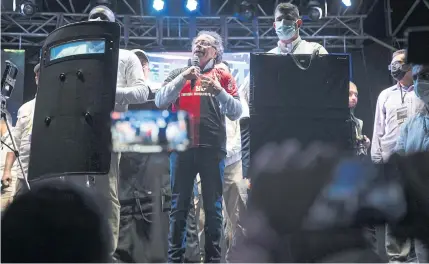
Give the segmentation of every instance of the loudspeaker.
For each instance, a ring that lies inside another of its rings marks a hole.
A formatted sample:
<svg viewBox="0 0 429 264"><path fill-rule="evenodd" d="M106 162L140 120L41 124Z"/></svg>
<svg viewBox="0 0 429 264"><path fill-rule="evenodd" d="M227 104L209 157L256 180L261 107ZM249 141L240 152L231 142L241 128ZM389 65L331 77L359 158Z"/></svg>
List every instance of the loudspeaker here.
<svg viewBox="0 0 429 264"><path fill-rule="evenodd" d="M303 145L307 145L312 142L317 141L333 144L341 149L351 149L352 128L349 122L350 116L348 105L349 77L349 55L324 55L320 56L302 55L289 56L269 54L251 54L250 61L250 106L251 156L255 153L264 145L269 142L281 142L287 139L296 139Z"/></svg>
<svg viewBox="0 0 429 264"><path fill-rule="evenodd" d="M68 174L105 174L109 172L111 155L110 150L111 135L110 130L110 113L114 110L119 49L120 28L117 23L101 21L91 21L67 25L54 31L46 38L42 51L39 84L36 101L31 139L31 153L29 165L29 180L33 180L42 176Z"/></svg>

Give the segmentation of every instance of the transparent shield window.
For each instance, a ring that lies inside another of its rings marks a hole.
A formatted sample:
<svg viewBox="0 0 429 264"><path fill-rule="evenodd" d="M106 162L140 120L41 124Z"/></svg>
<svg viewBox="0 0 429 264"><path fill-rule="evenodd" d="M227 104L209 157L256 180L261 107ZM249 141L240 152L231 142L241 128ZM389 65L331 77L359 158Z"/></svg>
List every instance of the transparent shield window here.
<svg viewBox="0 0 429 264"><path fill-rule="evenodd" d="M81 41L76 41L60 44L50 48L49 53L50 57L50 61L70 56L89 54L101 54L105 53L105 40L79 40Z"/></svg>

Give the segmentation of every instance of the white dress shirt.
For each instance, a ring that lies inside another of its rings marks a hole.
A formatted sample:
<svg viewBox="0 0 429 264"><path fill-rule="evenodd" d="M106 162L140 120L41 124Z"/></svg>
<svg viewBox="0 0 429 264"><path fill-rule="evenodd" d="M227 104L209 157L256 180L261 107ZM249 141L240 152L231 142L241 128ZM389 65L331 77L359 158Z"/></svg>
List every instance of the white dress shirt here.
<svg viewBox="0 0 429 264"><path fill-rule="evenodd" d="M35 106L35 99L33 99L26 103L19 108L17 117L18 119L16 124L12 131L17 149L19 153L23 168L25 175L27 175L29 163L31 142L31 137L33 122L33 118ZM15 173L20 180L24 178L20 167L18 162L16 160L13 167L13 173ZM12 147L12 143L10 137L7 137L5 143Z"/></svg>
<svg viewBox="0 0 429 264"><path fill-rule="evenodd" d="M424 103L416 96L412 86L408 88L406 87L401 87L397 84L382 91L378 98L376 106L371 152L371 158L374 163L385 163L394 152L400 133L401 124L398 120L398 110L405 107L408 118L413 116L417 113L421 112L424 107Z"/></svg>

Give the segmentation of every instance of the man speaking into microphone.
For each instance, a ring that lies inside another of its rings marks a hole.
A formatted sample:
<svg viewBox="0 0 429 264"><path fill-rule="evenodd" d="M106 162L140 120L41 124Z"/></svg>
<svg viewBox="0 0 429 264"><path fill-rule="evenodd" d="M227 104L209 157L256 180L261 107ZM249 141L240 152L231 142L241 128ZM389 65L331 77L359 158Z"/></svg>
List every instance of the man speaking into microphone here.
<svg viewBox="0 0 429 264"><path fill-rule="evenodd" d="M170 156L170 169L172 196L172 206L170 216L168 262L183 262L185 250L184 238L186 233L186 220L189 210L195 178L198 172L200 174L206 219L205 234L205 262L220 262L220 240L222 229L222 190L226 150L225 114L230 120L237 120L240 116L242 111L235 81L231 74L224 70L214 66L222 61L223 49L222 39L217 33L208 31L201 31L192 42L192 50L193 58L191 62L192 66L173 70L166 79L161 89L156 93L155 102L159 108L169 108L173 111L184 110L190 114L191 120L191 146L186 152L173 152Z"/></svg>

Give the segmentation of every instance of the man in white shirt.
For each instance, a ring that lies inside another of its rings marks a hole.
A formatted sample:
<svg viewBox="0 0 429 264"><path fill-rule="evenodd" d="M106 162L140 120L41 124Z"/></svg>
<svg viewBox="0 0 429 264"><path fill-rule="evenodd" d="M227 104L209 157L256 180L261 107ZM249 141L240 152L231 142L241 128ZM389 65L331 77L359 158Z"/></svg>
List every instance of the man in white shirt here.
<svg viewBox="0 0 429 264"><path fill-rule="evenodd" d="M276 6L274 14L275 18L273 25L279 40L276 47L267 52L269 53L282 55L293 54L306 54L310 55L314 53L323 54L329 54L323 46L318 43L312 42L308 42L302 39L299 34L299 28L302 26L303 22L300 18L298 7L290 3L281 3ZM242 101L243 109L241 118L242 142L243 171L244 177L248 177L248 170L250 162L250 149L249 120L250 116L249 109L249 76L245 78L245 79L242 85L239 89L240 97Z"/></svg>
<svg viewBox="0 0 429 264"><path fill-rule="evenodd" d="M373 134L371 150L371 158L373 162L379 164L387 162L390 156L394 153L396 144L400 134L400 127L409 117L414 115L424 108L424 103L418 98L414 92L413 80L411 68L411 65L406 64L406 50L398 50L393 54L390 66L392 77L398 82L393 86L382 91L378 97L374 122ZM385 248L390 262L406 262L410 261L411 241L398 241L391 233L388 224L386 227L386 235Z"/></svg>
<svg viewBox="0 0 429 264"><path fill-rule="evenodd" d="M14 167L14 163L16 158L14 153L10 150L7 152L2 179L2 184L11 185L13 179L12 175L16 172L17 178L15 186L15 193L17 194L27 187L25 181L23 173L27 175L30 155L31 137L35 104L35 98L19 107L17 117L17 122L15 126L12 130L13 135L22 165L23 171L22 173L20 166L16 163ZM34 68L36 86L38 84L39 75L40 69L40 64L37 64ZM8 145L13 145L9 136L6 140Z"/></svg>
<svg viewBox="0 0 429 264"><path fill-rule="evenodd" d="M117 74L117 83L115 101L115 107L114 111L119 112L124 112L128 110L128 104L139 104L144 103L147 101L149 93L149 89L146 83L142 66L139 59L135 53L131 51L120 49L119 54ZM115 251L117 246L119 233L120 209L120 204L118 198L118 183L119 169L120 153L112 153L110 170L107 179L105 176L101 176L95 182L105 179L109 180L109 188L105 190L99 190L112 201L112 210L109 219L113 234L112 256ZM111 10L104 6L97 6L89 13L89 20L104 20L112 22L115 22L115 16ZM101 183L100 186L107 186Z"/></svg>
<svg viewBox="0 0 429 264"><path fill-rule="evenodd" d="M313 42L309 42L302 40L299 34L299 29L304 22L300 19L298 7L290 3L281 3L277 5L274 13L275 19L274 24L274 28L279 39L278 46L268 52L268 53L281 54L312 54L313 52L317 52L320 54L328 54L325 48L321 45L317 43Z"/></svg>

